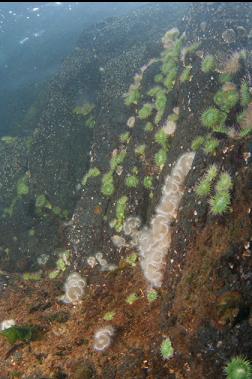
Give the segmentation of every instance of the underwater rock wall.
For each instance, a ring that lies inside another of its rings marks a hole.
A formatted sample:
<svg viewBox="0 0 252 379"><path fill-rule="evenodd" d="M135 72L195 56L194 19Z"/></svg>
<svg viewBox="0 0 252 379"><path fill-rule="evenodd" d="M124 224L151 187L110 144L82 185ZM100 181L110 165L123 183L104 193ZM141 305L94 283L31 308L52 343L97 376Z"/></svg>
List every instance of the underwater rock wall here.
<svg viewBox="0 0 252 379"><path fill-rule="evenodd" d="M108 161L104 156L110 153L118 132L124 129L124 117L121 107L114 107L118 102L118 94L126 91L130 77L134 75L135 70L153 55L160 43L160 38L170 21L176 20L183 12L179 9L167 18L164 13L157 26L157 21L164 10L168 15L171 6L159 4L145 7L141 12L132 12L128 17L109 20L84 31L72 55L65 60L60 71L50 82L31 106L21 123L20 128L27 136L20 141L27 156L21 158L12 176L1 175L3 197L4 201L1 205L2 214L0 247L5 253L0 259L2 268L15 271L16 264L20 270L38 270L37 258L44 254L50 257L48 264L53 264L57 256L56 250L64 244L64 223L70 222L75 203L80 196L81 182L91 162L98 157L100 169L104 169ZM93 215L93 208L90 213L90 196L88 202L80 206L82 220L87 222L88 227ZM100 233L102 229L100 220L93 220L101 242ZM24 187L20 197L17 192L18 179ZM3 158L8 162L14 154L7 145L10 153ZM103 153L100 160L96 150L100 148L102 142ZM89 195L95 197L95 189L91 188ZM145 22L140 21L145 11ZM133 38L137 30L139 39ZM75 238L71 247L77 246ZM83 235L92 236L89 231ZM15 241L8 236L15 235ZM112 102L114 111L110 110ZM9 140L2 145L12 142ZM38 243L41 239L45 243ZM97 247L93 250L97 253ZM82 251L87 249L83 246Z"/></svg>

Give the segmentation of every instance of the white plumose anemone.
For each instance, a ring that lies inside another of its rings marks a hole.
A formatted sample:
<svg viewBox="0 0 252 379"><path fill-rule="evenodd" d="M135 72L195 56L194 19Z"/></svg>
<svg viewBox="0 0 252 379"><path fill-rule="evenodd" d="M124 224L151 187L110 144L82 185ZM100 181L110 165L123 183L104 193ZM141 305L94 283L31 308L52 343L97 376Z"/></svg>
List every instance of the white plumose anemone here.
<svg viewBox="0 0 252 379"><path fill-rule="evenodd" d="M184 192L183 186L185 179L191 168L195 154L194 152L190 152L184 154L179 158L170 175L167 176L162 191L162 195L156 210L156 214L154 215L150 224L150 228L143 228L140 234L138 248L141 258L141 266L145 277L151 287L161 287L163 278L163 270L165 263L165 258L171 243L171 224L176 218L180 202Z"/></svg>
<svg viewBox="0 0 252 379"><path fill-rule="evenodd" d="M112 336L113 336L115 331L113 327L111 326L107 326L97 330L97 331L94 336L94 344L93 346L96 351L103 351L107 349L111 344Z"/></svg>
<svg viewBox="0 0 252 379"><path fill-rule="evenodd" d="M65 295L64 295L62 300L66 303L76 303L81 300L84 295L86 286L86 280L81 277L79 273L75 272L73 273L72 273L68 276L64 285Z"/></svg>

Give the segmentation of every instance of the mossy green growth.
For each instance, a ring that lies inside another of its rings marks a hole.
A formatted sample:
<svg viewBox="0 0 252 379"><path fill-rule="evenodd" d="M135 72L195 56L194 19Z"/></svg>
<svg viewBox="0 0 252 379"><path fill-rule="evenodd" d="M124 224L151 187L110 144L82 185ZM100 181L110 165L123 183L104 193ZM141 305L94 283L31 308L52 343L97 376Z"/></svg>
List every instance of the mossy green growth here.
<svg viewBox="0 0 252 379"><path fill-rule="evenodd" d="M103 175L102 180L101 193L105 196L112 196L112 193L113 195L115 189L113 179L113 173L114 172L110 171L109 172Z"/></svg>
<svg viewBox="0 0 252 379"><path fill-rule="evenodd" d="M167 91L171 91L173 88L176 80L177 74L177 68L175 68L170 71L169 72L165 78L164 83L163 81L164 86L169 90Z"/></svg>
<svg viewBox="0 0 252 379"><path fill-rule="evenodd" d="M240 100L242 107L247 107L248 105L251 101L251 96L249 88L249 85L247 81L243 81L240 88Z"/></svg>
<svg viewBox="0 0 252 379"><path fill-rule="evenodd" d="M154 77L154 82L157 83L162 83L164 78L162 74L160 73L161 74L156 74Z"/></svg>
<svg viewBox="0 0 252 379"><path fill-rule="evenodd" d="M192 67L190 66L186 66L182 72L180 76L180 82L183 83L184 83L190 80L191 78L191 71Z"/></svg>
<svg viewBox="0 0 252 379"><path fill-rule="evenodd" d="M119 152L111 158L110 163L111 170L114 171L120 164L121 166L123 162L127 154L128 153L124 150L123 150Z"/></svg>
<svg viewBox="0 0 252 379"><path fill-rule="evenodd" d="M130 294L126 299L126 302L130 305L131 305L136 302L139 298L137 294L135 293Z"/></svg>
<svg viewBox="0 0 252 379"><path fill-rule="evenodd" d="M207 154L214 155L216 151L219 146L220 142L216 138L210 137L212 138L207 138L204 144L204 152Z"/></svg>
<svg viewBox="0 0 252 379"><path fill-rule="evenodd" d="M138 113L138 117L142 120L144 120L150 117L152 113L153 109L153 105L149 103L145 103L147 104L144 104L142 108L140 109Z"/></svg>
<svg viewBox="0 0 252 379"><path fill-rule="evenodd" d="M151 122L147 122L144 128L144 131L148 132L152 132L154 128L153 124Z"/></svg>
<svg viewBox="0 0 252 379"><path fill-rule="evenodd" d="M223 73L219 75L219 82L222 84L229 82L232 82L233 77L232 76L232 75L225 73Z"/></svg>
<svg viewBox="0 0 252 379"><path fill-rule="evenodd" d="M227 192L231 190L233 186L232 178L228 172L223 172L220 176L215 188L218 193Z"/></svg>
<svg viewBox="0 0 252 379"><path fill-rule="evenodd" d="M162 343L160 349L161 354L163 359L168 359L172 357L174 353L174 350L172 346L170 338L166 338Z"/></svg>
<svg viewBox="0 0 252 379"><path fill-rule="evenodd" d="M158 292L156 290L152 289L153 290L149 290L147 293L147 298L150 303L156 301L158 297Z"/></svg>
<svg viewBox="0 0 252 379"><path fill-rule="evenodd" d="M203 144L204 144L205 138L203 136L199 136L195 138L192 142L191 147L193 151L198 151Z"/></svg>
<svg viewBox="0 0 252 379"><path fill-rule="evenodd" d="M163 129L158 130L155 134L155 141L159 144L164 148L166 148L168 143L168 136Z"/></svg>
<svg viewBox="0 0 252 379"><path fill-rule="evenodd" d="M48 200L44 194L39 194L41 195L36 196L35 207L38 209L42 210L43 208L52 209L52 205L51 204Z"/></svg>
<svg viewBox="0 0 252 379"><path fill-rule="evenodd" d="M139 182L139 180L137 176L135 175L130 175L125 178L125 185L129 188L136 188L138 186Z"/></svg>
<svg viewBox="0 0 252 379"><path fill-rule="evenodd" d="M165 91L161 88L163 87L157 86L156 86L152 88L148 91L147 95L148 93L148 96L152 97L156 97L161 91L161 93Z"/></svg>
<svg viewBox="0 0 252 379"><path fill-rule="evenodd" d="M167 160L167 154L166 149L163 148L159 150L155 155L155 164L160 167L160 168L164 166Z"/></svg>
<svg viewBox="0 0 252 379"><path fill-rule="evenodd" d="M17 139L17 137L9 136L4 136L1 138L1 142L2 141L5 143L10 145L11 144L15 143Z"/></svg>
<svg viewBox="0 0 252 379"><path fill-rule="evenodd" d="M146 147L146 145L144 144L140 145L138 145L135 149L135 154L137 155L144 156Z"/></svg>
<svg viewBox="0 0 252 379"><path fill-rule="evenodd" d="M192 44L184 48L184 52L183 54L185 57L189 55L189 56L193 54L197 51L201 44L201 42L193 42Z"/></svg>
<svg viewBox="0 0 252 379"><path fill-rule="evenodd" d="M96 106L92 103L86 102L88 103L82 104L84 105L77 106L73 109L73 113L79 115L86 116L90 114L93 110L95 107Z"/></svg>
<svg viewBox="0 0 252 379"><path fill-rule="evenodd" d="M215 94L214 99L215 104L219 106L223 111L228 112L233 108L235 107L235 106L239 101L239 93L235 90L230 90L226 91L224 90L220 90Z"/></svg>
<svg viewBox="0 0 252 379"><path fill-rule="evenodd" d="M28 180L28 176L26 175L25 175L18 180L16 189L17 191L17 196L21 197L27 195L29 192Z"/></svg>
<svg viewBox="0 0 252 379"><path fill-rule="evenodd" d="M244 137L248 136L252 134L252 127L250 128L246 128L241 130L239 135L241 136L239 137Z"/></svg>
<svg viewBox="0 0 252 379"><path fill-rule="evenodd" d="M135 267L138 260L138 255L135 253L133 253L127 257L126 260L126 261L130 266Z"/></svg>
<svg viewBox="0 0 252 379"><path fill-rule="evenodd" d="M84 176L81 183L83 187L84 186L87 184L88 179L90 179L90 178L99 176L101 174L100 170L96 167L92 167L94 168L90 168L88 172Z"/></svg>
<svg viewBox="0 0 252 379"><path fill-rule="evenodd" d="M229 192L217 192L210 200L209 202L210 206L210 210L213 215L222 215L228 211L229 211L231 202L231 197Z"/></svg>
<svg viewBox="0 0 252 379"><path fill-rule="evenodd" d="M138 170L137 166L133 166L132 170L131 168L131 173L134 175L138 175L139 173L139 168Z"/></svg>
<svg viewBox="0 0 252 379"><path fill-rule="evenodd" d="M116 204L116 220L115 229L118 233L121 232L124 222L125 222L127 205L128 199L129 198L125 195L118 199L118 200Z"/></svg>
<svg viewBox="0 0 252 379"><path fill-rule="evenodd" d="M224 371L227 377L227 379L251 379L252 377L252 367L251 362L244 357L240 356L236 356L231 359L228 363L224 369Z"/></svg>
<svg viewBox="0 0 252 379"><path fill-rule="evenodd" d="M41 272L27 272L22 275L23 280L28 281L37 281L41 280Z"/></svg>
<svg viewBox="0 0 252 379"><path fill-rule="evenodd" d="M147 176L144 178L144 182L143 183L145 188L149 190L153 189L153 178L151 176Z"/></svg>
<svg viewBox="0 0 252 379"><path fill-rule="evenodd" d="M201 69L204 73L208 73L214 71L216 66L216 64L215 57L212 55L207 55L202 61L201 65Z"/></svg>
<svg viewBox="0 0 252 379"><path fill-rule="evenodd" d="M130 138L130 134L129 132L125 132L125 133L120 134L119 138L121 143L125 143L127 144L129 142Z"/></svg>
<svg viewBox="0 0 252 379"><path fill-rule="evenodd" d="M85 122L85 126L89 128L89 129L93 129L95 127L96 123L95 119L93 118L95 117L90 116Z"/></svg>
<svg viewBox="0 0 252 379"><path fill-rule="evenodd" d="M170 71L176 69L176 61L169 56L165 56L164 59L165 61L162 66L161 69L162 72L165 76L168 75Z"/></svg>
<svg viewBox="0 0 252 379"><path fill-rule="evenodd" d="M108 312L104 314L103 319L103 320L108 321L112 321L115 316L116 312L114 311L108 311Z"/></svg>
<svg viewBox="0 0 252 379"><path fill-rule="evenodd" d="M126 106L135 105L137 105L139 102L141 98L141 94L139 90L140 89L134 88L130 90L125 98L124 102Z"/></svg>
<svg viewBox="0 0 252 379"><path fill-rule="evenodd" d="M246 113L248 112L244 111L242 112L241 112L237 115L236 119L239 124L240 124L246 120Z"/></svg>
<svg viewBox="0 0 252 379"><path fill-rule="evenodd" d="M159 91L156 96L155 107L158 112L160 112L164 113L165 109L166 109L167 99L167 98L164 91Z"/></svg>
<svg viewBox="0 0 252 379"><path fill-rule="evenodd" d="M159 110L156 114L155 119L156 120L154 120L156 125L158 125L162 119L164 114L164 112L160 111Z"/></svg>
<svg viewBox="0 0 252 379"><path fill-rule="evenodd" d="M2 331L0 331L0 335L4 336L8 341L10 344L14 344L18 341L28 342L32 340L32 339L36 333L37 329L33 326L21 326L15 325Z"/></svg>
<svg viewBox="0 0 252 379"><path fill-rule="evenodd" d="M226 117L226 113L223 112L213 107L211 107L205 111L201 116L201 121L203 126L210 129L220 125L222 125L225 123Z"/></svg>

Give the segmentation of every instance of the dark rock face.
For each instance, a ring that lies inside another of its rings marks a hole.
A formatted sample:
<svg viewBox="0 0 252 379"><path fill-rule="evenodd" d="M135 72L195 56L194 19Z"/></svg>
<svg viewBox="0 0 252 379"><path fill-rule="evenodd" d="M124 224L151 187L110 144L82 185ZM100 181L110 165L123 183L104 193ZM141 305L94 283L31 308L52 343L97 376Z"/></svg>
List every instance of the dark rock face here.
<svg viewBox="0 0 252 379"><path fill-rule="evenodd" d="M16 200L12 215L2 218L0 229L0 248L7 253L0 255L2 269L15 271L17 266L18 271L38 269L36 258L42 254L52 256L53 251L64 244L62 222L71 218L77 200L80 196L79 184L89 165L90 154L97 156L97 163L101 169L107 167L108 156L113 148L113 139L125 128L125 108L122 110L122 100L118 98L127 90L129 82L137 69L159 51L160 39L165 30L183 14L182 8L175 9L171 6L156 4L131 13L126 18L109 20L84 31L72 56L66 59L59 74L53 79L35 102L23 123L27 137L11 145L3 146L1 182L1 212L9 208L16 197L16 187L18 179L24 175L29 177L29 194ZM90 102L95 103L94 117L96 121L96 129L92 130L83 125L83 120L73 114L74 107L81 102ZM93 209L90 205L90 196L95 197L95 190L90 188L90 194L77 207L75 214L80 224L89 227ZM63 220L48 209L38 216L35 208L36 196L45 195L53 207L59 207L66 215ZM104 243L102 236L102 224L94 220L95 232L102 244L91 248L87 241L82 243L81 252L88 249L98 251ZM92 232L85 230L84 235L92 238ZM72 237L72 246L76 244L77 237ZM35 231L34 235L28 235L31 229ZM102 154L98 153L102 143Z"/></svg>

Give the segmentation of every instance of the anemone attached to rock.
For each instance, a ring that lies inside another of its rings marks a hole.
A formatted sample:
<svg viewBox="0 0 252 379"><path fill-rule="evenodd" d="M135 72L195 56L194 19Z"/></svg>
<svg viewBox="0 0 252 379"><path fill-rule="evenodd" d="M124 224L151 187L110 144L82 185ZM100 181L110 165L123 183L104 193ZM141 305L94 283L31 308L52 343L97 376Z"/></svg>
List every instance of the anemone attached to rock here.
<svg viewBox="0 0 252 379"><path fill-rule="evenodd" d="M225 123L226 118L226 114L223 112L214 107L211 107L206 110L206 111L202 113L201 117L201 121L203 125L204 126L211 129L217 126L222 125Z"/></svg>
<svg viewBox="0 0 252 379"><path fill-rule="evenodd" d="M227 379L251 379L252 377L252 366L250 361L245 358L241 356L236 356L238 357L233 357L229 362L224 369L224 371L227 377Z"/></svg>

